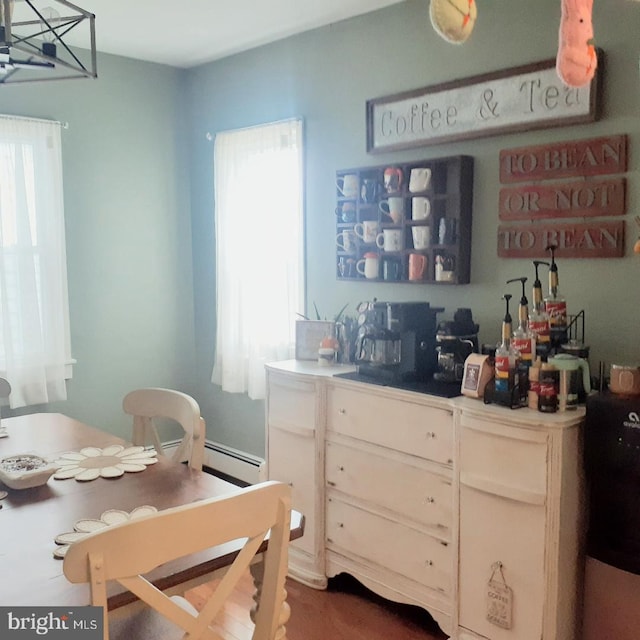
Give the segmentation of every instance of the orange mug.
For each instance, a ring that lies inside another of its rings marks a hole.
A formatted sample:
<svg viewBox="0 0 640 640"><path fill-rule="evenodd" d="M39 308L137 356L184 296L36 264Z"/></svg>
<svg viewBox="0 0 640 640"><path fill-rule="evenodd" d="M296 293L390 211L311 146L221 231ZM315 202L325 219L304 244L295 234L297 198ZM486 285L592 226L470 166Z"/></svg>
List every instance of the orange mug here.
<svg viewBox="0 0 640 640"><path fill-rule="evenodd" d="M427 266L427 258L424 254L411 253L409 256L409 280L423 280Z"/></svg>
<svg viewBox="0 0 640 640"><path fill-rule="evenodd" d="M389 167L384 170L383 180L385 189L388 193L392 193L400 191L403 180L403 175L402 170L396 167Z"/></svg>

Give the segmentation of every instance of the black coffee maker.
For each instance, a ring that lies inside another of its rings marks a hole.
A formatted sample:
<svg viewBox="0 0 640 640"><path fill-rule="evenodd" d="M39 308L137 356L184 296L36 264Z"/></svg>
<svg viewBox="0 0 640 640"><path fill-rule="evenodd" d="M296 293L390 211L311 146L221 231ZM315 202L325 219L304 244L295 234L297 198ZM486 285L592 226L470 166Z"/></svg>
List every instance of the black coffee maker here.
<svg viewBox="0 0 640 640"><path fill-rule="evenodd" d="M462 381L464 373L464 364L469 354L479 351L478 336L479 325L473 322L471 309L466 308L460 308L455 312L453 321L444 321L439 323L436 335L437 370L434 374L434 379L442 382L457 383Z"/></svg>
<svg viewBox="0 0 640 640"><path fill-rule="evenodd" d="M429 302L380 302L374 301L366 304L365 310L361 312L360 325L356 347L356 362L358 374L386 384L396 384L406 382L420 382L430 380L436 368L435 340L436 324L436 315L445 309L430 306Z"/></svg>

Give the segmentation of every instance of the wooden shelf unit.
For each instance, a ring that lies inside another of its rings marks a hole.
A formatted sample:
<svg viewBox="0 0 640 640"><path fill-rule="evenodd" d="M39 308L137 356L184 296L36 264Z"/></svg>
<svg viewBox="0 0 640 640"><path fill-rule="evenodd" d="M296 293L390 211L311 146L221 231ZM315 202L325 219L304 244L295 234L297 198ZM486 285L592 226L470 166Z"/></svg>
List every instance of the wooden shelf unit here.
<svg viewBox="0 0 640 640"><path fill-rule="evenodd" d="M470 267L473 183L473 158L469 156L453 156L443 158L406 162L388 163L384 165L340 170L336 171L336 236L343 231L352 231L352 245L350 251L345 251L338 245L336 256L336 274L338 280L369 281L373 282L390 281L410 282L416 284L466 284L470 282ZM382 233L386 229L400 229L402 236L402 245L400 251L386 251L374 242L366 242L354 232L355 225L366 221L377 221L377 233ZM430 183L425 191L409 191L411 169L428 167L431 171ZM401 197L404 202L404 217L396 224L380 207L380 203L391 197ZM367 278L358 272L356 266L366 253L375 253L379 260L378 278ZM409 280L409 257L411 253L424 254L428 260L424 276L421 280ZM412 201L413 197L427 197L431 205L430 215L424 220L412 220ZM436 256L453 260L453 279L446 281L436 280ZM389 167L398 168L402 173L402 182L398 191L387 191L384 186L384 171ZM417 226L430 226L430 245L424 249L414 249L412 229ZM357 175L358 193L356 197L344 197L337 185L346 175ZM383 278L383 262L392 259L400 261L399 277L387 280ZM439 244L439 231L442 219L454 226L452 241L446 244ZM372 180L376 186L376 191L371 202L364 202L362 195L364 180Z"/></svg>

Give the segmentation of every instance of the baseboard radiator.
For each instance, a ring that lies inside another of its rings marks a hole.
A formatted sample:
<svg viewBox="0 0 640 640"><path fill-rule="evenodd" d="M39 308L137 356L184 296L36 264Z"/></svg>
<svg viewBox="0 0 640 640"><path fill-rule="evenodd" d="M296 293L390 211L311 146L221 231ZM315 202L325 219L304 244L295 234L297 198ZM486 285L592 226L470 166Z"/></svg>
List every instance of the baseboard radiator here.
<svg viewBox="0 0 640 640"><path fill-rule="evenodd" d="M266 479L265 466L265 460L252 454L206 439L205 444L204 464L205 468L231 480L237 480L241 484L255 484ZM180 440L164 441L163 446L168 455L171 455L171 450L177 448Z"/></svg>

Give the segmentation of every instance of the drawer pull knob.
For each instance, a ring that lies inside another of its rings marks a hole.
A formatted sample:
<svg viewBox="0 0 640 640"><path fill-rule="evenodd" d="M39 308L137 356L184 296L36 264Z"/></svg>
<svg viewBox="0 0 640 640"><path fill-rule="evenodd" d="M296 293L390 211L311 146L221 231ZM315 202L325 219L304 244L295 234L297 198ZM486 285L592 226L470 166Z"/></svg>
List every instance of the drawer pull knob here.
<svg viewBox="0 0 640 640"><path fill-rule="evenodd" d="M344 524L340 522L337 523L338 528L344 528Z"/></svg>
<svg viewBox="0 0 640 640"><path fill-rule="evenodd" d="M429 439L435 439L436 437L436 433L434 432L427 432L425 435L426 438Z"/></svg>
<svg viewBox="0 0 640 640"><path fill-rule="evenodd" d="M338 412L340 413L338 414L345 415L346 413L346 409L342 408L340 408Z"/></svg>
<svg viewBox="0 0 640 640"><path fill-rule="evenodd" d="M424 567L429 567L433 566L433 561L431 560L425 560L424 565L426 566Z"/></svg>
<svg viewBox="0 0 640 640"><path fill-rule="evenodd" d="M289 486L293 488L294 487L294 483L291 481L287 483L288 485Z"/></svg>
<svg viewBox="0 0 640 640"><path fill-rule="evenodd" d="M336 485L336 483L332 481L327 481L327 484L330 486L335 487Z"/></svg>
<svg viewBox="0 0 640 640"><path fill-rule="evenodd" d="M341 465L338 466L338 471L342 472L343 470L344 472L344 467Z"/></svg>
<svg viewBox="0 0 640 640"><path fill-rule="evenodd" d="M424 504L432 504L435 502L435 498L431 496L429 496L424 498Z"/></svg>

